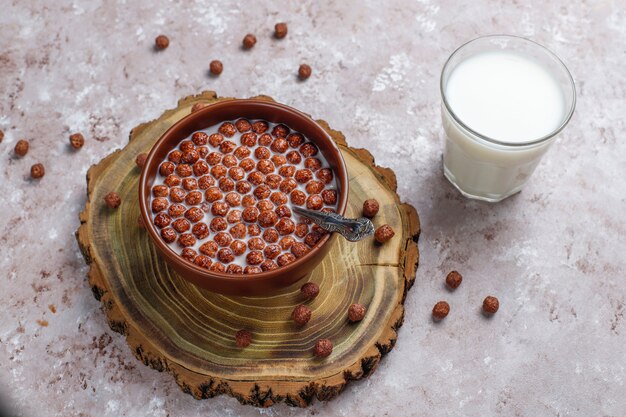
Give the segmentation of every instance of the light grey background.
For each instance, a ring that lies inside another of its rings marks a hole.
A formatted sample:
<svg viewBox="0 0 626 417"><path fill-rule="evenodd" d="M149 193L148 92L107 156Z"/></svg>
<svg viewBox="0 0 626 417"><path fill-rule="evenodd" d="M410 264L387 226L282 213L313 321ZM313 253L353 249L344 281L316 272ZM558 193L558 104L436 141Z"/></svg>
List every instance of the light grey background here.
<svg viewBox="0 0 626 417"><path fill-rule="evenodd" d="M258 2L144 1L64 1L0 0L0 128L7 134L0 148L0 390L26 416L418 416L626 416L626 327L624 318L626 253L624 99L626 92L626 5L624 1L414 1ZM180 98L210 88L225 96L246 97L263 93L328 121L333 128L343 131L352 146L369 148L381 165L391 167L398 176L400 197L416 207L422 219L421 265L406 304L406 318L396 346L369 380L351 383L338 399L300 410L281 405L266 410L244 407L228 396L199 402L179 390L171 376L146 368L133 357L122 337L111 331L85 280L86 269L73 235L85 200L85 173L89 166L126 143L130 128L156 117ZM464 200L442 177L438 77L444 61L458 45L476 36L495 33L521 34L546 45L565 61L577 82L579 104L573 119L522 193L495 206ZM483 298L490 293L500 298L501 310L489 321L478 312ZM441 324L432 324L429 311L440 298L451 302L451 314ZM457 268L466 278L455 293L444 290L444 275ZM76 130L84 133L88 142L78 154L68 151L67 135ZM20 137L31 140L31 152L22 160L12 158L12 148ZM30 164L44 162L47 174L38 184L27 180ZM171 37L170 49L155 54L152 39L161 32ZM277 21L289 22L289 37L278 42L270 37ZM218 58L225 64L222 76L214 80L206 75L210 60ZM310 63L314 74L305 84L295 81L299 63ZM238 48L246 32L256 33L259 43L248 53ZM48 320L44 328L36 320Z"/></svg>

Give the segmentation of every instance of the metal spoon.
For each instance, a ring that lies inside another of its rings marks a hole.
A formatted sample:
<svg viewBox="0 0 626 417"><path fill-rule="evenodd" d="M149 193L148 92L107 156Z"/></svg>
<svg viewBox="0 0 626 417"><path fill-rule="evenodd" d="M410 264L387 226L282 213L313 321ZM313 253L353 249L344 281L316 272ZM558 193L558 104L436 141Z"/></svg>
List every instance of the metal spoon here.
<svg viewBox="0 0 626 417"><path fill-rule="evenodd" d="M374 234L374 225L370 220L364 217L353 219L346 218L336 213L329 213L311 210L298 207L293 207L295 212L309 219L324 229L331 232L336 232L340 234L349 241L354 242L359 241Z"/></svg>

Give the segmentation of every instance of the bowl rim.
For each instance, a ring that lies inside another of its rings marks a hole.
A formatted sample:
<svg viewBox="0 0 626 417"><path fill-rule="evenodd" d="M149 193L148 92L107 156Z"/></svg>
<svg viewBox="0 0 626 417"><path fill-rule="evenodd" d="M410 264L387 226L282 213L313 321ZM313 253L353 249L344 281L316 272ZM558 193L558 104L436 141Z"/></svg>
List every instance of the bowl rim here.
<svg viewBox="0 0 626 417"><path fill-rule="evenodd" d="M288 113L309 123L320 133L314 137L307 135L307 139L314 143L321 138L328 143L330 149L338 154L338 166L333 169L340 188L337 209L337 213L344 215L348 202L349 182L346 164L340 149L325 129L310 116L296 109L281 103L259 99L243 99L229 98L210 103L197 111L189 114L176 122L166 130L152 146L149 152L139 180L139 203L142 219L151 239L167 258L185 268L213 280L218 280L228 283L242 283L242 275L247 283L260 283L273 281L280 275L292 273L313 257L327 244L331 243L335 233L331 232L323 237L306 255L285 266L276 269L255 274L231 274L224 272L215 272L199 266L185 259L162 240L160 233L152 222L151 213L148 203L152 186L148 184L148 173L153 164L163 162L155 157L157 150L164 146L182 125L218 108L236 105L267 107L280 113ZM238 116L230 120L238 120ZM342 177L345 181L341 181Z"/></svg>

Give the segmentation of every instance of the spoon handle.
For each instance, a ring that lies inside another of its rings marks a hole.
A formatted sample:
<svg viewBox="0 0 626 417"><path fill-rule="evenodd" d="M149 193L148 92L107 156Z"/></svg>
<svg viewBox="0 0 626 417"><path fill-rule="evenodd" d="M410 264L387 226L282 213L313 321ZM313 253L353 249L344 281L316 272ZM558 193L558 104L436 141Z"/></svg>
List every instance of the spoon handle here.
<svg viewBox="0 0 626 417"><path fill-rule="evenodd" d="M370 220L364 217L355 219L350 219L342 216L336 213L329 213L311 210L298 207L293 207L296 213L309 219L324 229L331 232L336 232L340 234L348 240L354 242L362 240L374 233L374 225Z"/></svg>

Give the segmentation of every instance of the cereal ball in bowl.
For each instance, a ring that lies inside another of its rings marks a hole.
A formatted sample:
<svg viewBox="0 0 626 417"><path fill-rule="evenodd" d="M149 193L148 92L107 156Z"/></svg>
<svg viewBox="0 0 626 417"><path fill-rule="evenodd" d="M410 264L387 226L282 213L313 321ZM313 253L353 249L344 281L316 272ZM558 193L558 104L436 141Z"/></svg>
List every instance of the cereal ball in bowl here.
<svg viewBox="0 0 626 417"><path fill-rule="evenodd" d="M321 229L302 230L303 219L296 215L293 209L296 205L316 210L330 210L343 214L347 206L348 180L345 163L340 151L324 129L308 116L290 107L277 103L251 99L247 100L222 100L197 110L175 124L159 138L148 155L140 180L139 195L142 218L150 237L165 261L185 279L203 288L228 295L264 295L302 279L324 258L336 236Z"/></svg>

